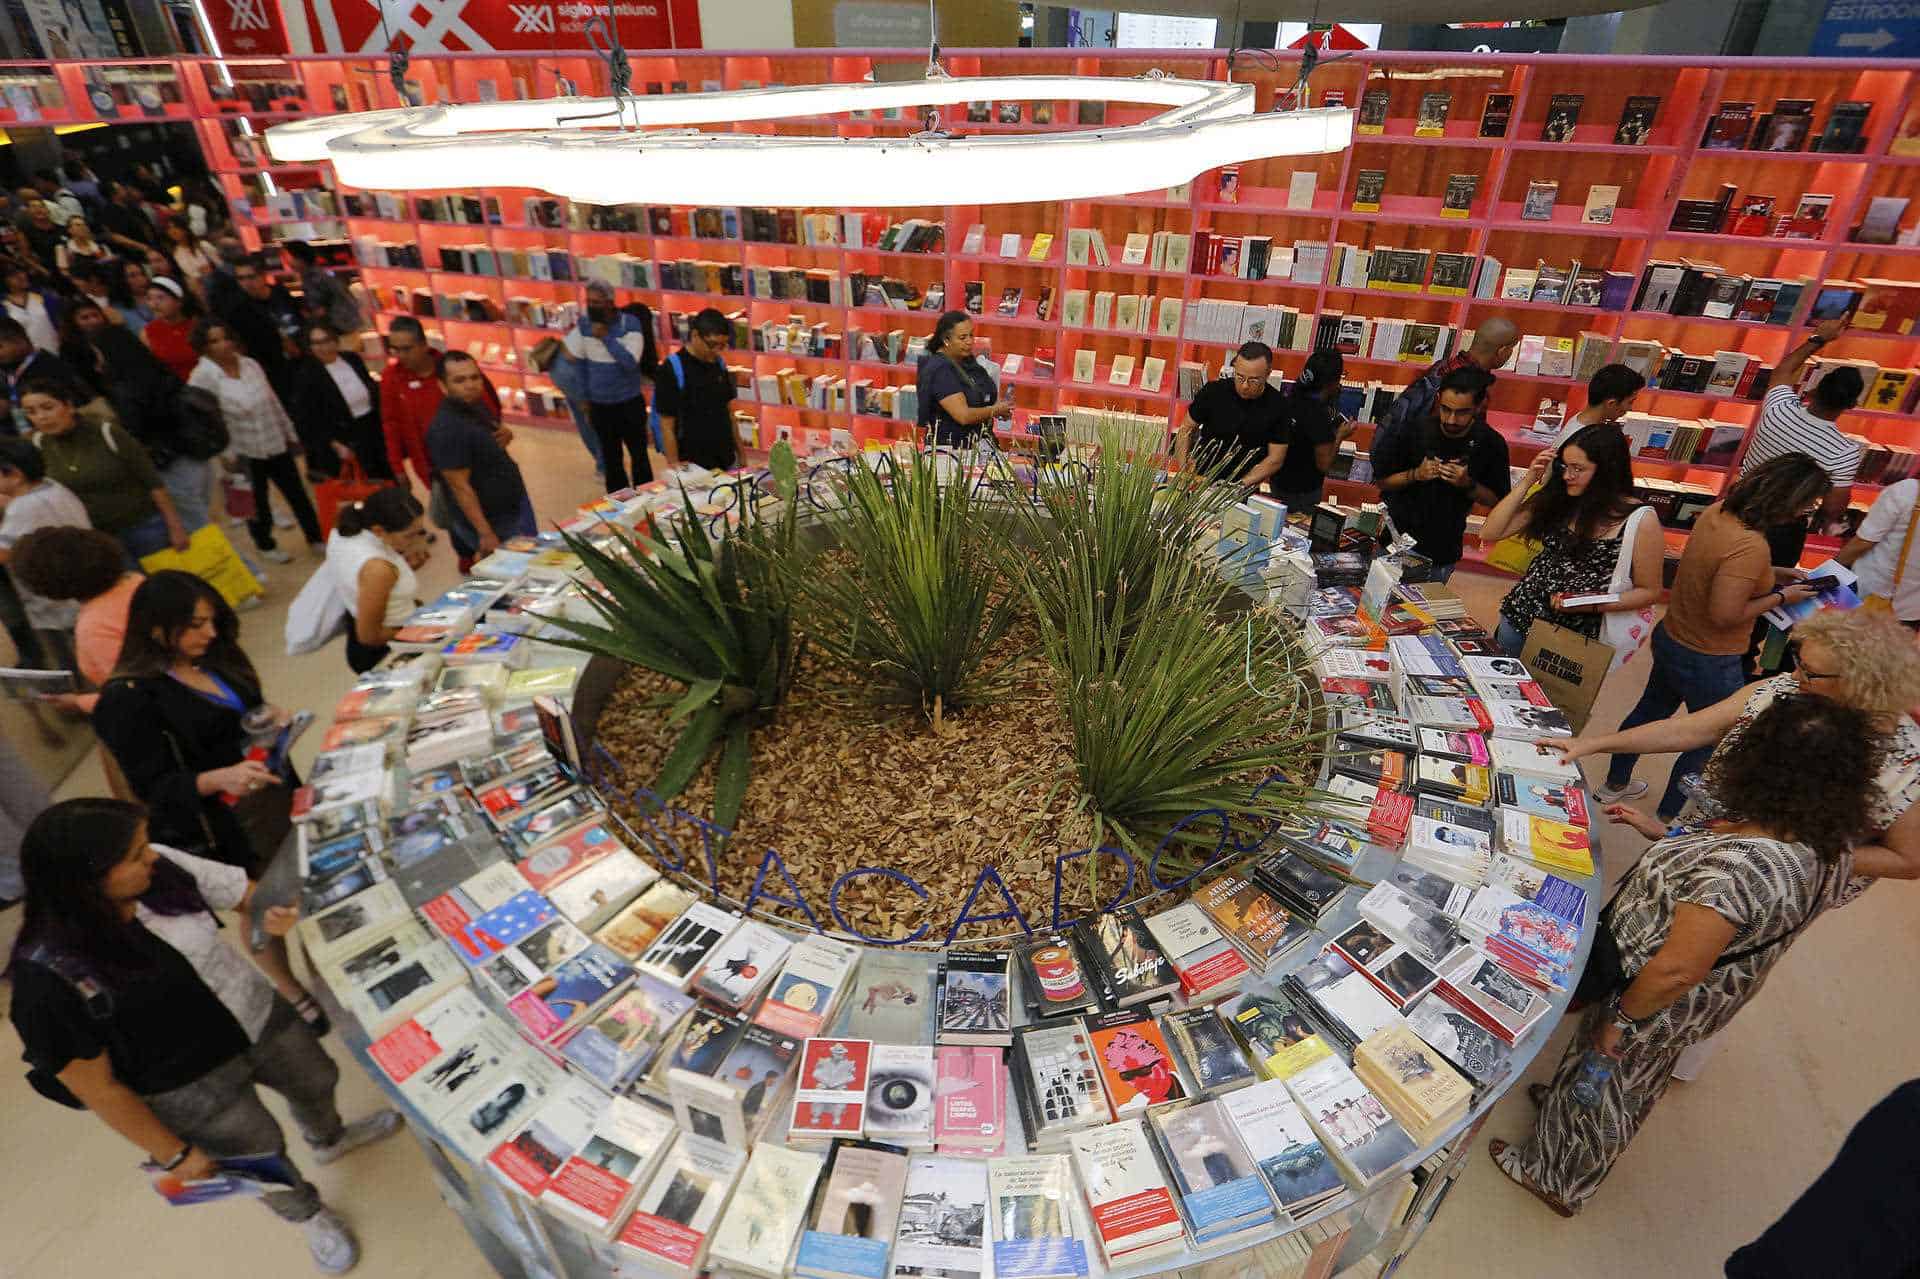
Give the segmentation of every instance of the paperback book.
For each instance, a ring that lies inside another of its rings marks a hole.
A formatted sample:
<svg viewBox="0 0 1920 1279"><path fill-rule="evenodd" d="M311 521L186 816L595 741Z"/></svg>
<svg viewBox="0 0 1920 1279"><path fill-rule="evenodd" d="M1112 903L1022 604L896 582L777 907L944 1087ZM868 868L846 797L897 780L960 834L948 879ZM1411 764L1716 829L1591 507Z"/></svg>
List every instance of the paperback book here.
<svg viewBox="0 0 1920 1279"><path fill-rule="evenodd" d="M676 1136L616 1238L616 1255L689 1279L704 1268L707 1237L730 1198L747 1153L682 1133Z"/></svg>
<svg viewBox="0 0 1920 1279"><path fill-rule="evenodd" d="M986 1225L989 1209L988 1167L977 1160L929 1156L911 1159L894 1243L892 1279L931 1279L938 1276L964 1279L986 1273Z"/></svg>
<svg viewBox="0 0 1920 1279"><path fill-rule="evenodd" d="M1199 1101L1151 1114L1147 1120L1165 1155L1178 1196L1179 1207L1195 1243L1203 1247L1270 1223L1274 1208L1258 1168L1230 1120L1223 1099Z"/></svg>
<svg viewBox="0 0 1920 1279"><path fill-rule="evenodd" d="M820 1154L763 1142L751 1149L733 1195L715 1227L708 1250L711 1263L741 1272L776 1279L784 1275L824 1161Z"/></svg>
<svg viewBox="0 0 1920 1279"><path fill-rule="evenodd" d="M1346 1190L1337 1166L1305 1118L1283 1079L1262 1081L1224 1100L1224 1108L1282 1211L1297 1217L1309 1214Z"/></svg>
<svg viewBox="0 0 1920 1279"><path fill-rule="evenodd" d="M1061 1153L999 1157L988 1163L990 1204L993 1222L992 1255L995 1279L1075 1279L1088 1273L1084 1241L1079 1238L1073 1222L1072 1201L1075 1190L1069 1158Z"/></svg>
<svg viewBox="0 0 1920 1279"><path fill-rule="evenodd" d="M1007 954L1003 952L949 950L940 962L938 986L938 1042L945 1044L972 1044L1005 1046L1011 1043L1011 1001Z"/></svg>
<svg viewBox="0 0 1920 1279"><path fill-rule="evenodd" d="M873 1044L865 1040L818 1038L807 1040L803 1046L788 1140L796 1142L822 1142L838 1137L860 1138L863 1134L866 1097Z"/></svg>
<svg viewBox="0 0 1920 1279"><path fill-rule="evenodd" d="M905 1154L895 1148L868 1143L836 1142L831 1150L807 1230L802 1235L793 1271L800 1279L887 1279L890 1272L890 1247L905 1195L909 1160Z"/></svg>
<svg viewBox="0 0 1920 1279"><path fill-rule="evenodd" d="M1073 1134L1069 1139L1071 1155L1090 1210L1094 1236L1109 1267L1140 1264L1179 1253L1185 1237L1173 1196L1154 1154L1141 1119L1129 1119Z"/></svg>

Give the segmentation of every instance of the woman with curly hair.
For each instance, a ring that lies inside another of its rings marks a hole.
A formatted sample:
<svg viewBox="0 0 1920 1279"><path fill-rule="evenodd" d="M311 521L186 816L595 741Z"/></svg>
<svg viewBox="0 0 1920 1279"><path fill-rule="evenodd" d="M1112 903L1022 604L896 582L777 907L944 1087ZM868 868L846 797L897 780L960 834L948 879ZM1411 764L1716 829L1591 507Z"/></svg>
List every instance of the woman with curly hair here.
<svg viewBox="0 0 1920 1279"><path fill-rule="evenodd" d="M1824 697L1795 696L1773 700L1725 740L1708 768L1718 812L1707 825L1667 836L1663 822L1619 805L1608 806L1608 816L1658 840L1624 878L1605 915L1618 948L1625 985L1589 1007L1550 1084L1530 1091L1541 1107L1530 1140L1522 1147L1494 1140L1488 1150L1503 1173L1563 1216L1573 1216L1595 1192L1666 1089L1683 1050L1724 1027L1760 990L1770 972L1814 918L1840 903L1856 876L1913 875L1913 867L1883 847L1859 843L1871 832L1886 741L1871 712ZM1572 1093L1590 1047L1614 1058L1595 1105L1582 1105Z"/></svg>

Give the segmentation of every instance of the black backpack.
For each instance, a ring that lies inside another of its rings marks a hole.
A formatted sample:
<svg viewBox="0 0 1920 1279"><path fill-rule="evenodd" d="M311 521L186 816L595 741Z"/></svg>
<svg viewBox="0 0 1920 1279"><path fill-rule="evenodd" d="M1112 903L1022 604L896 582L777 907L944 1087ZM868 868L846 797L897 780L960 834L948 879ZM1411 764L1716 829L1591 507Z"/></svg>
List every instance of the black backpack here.
<svg viewBox="0 0 1920 1279"><path fill-rule="evenodd" d="M230 437L218 399L213 393L191 385L182 385L176 393L173 406L176 428L171 441L186 456L198 460L208 460L228 449Z"/></svg>
<svg viewBox="0 0 1920 1279"><path fill-rule="evenodd" d="M35 964L55 974L68 983L81 1000L91 1019L100 1026L103 1038L110 1037L110 1025L114 1010L113 995L90 974L82 963L69 954L38 943L24 953L20 960ZM27 1072L28 1083L42 1096L70 1109L85 1110L87 1106L52 1072L36 1067Z"/></svg>

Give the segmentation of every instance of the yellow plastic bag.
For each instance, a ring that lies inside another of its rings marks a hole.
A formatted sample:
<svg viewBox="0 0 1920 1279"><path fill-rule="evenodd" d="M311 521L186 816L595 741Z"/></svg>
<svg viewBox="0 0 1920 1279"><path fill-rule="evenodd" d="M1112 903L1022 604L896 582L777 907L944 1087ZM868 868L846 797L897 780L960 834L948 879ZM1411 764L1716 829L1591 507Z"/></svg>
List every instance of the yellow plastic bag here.
<svg viewBox="0 0 1920 1279"><path fill-rule="evenodd" d="M192 533L187 551L181 553L170 548L143 557L139 563L149 573L165 570L179 570L194 574L208 583L232 606L263 592L263 586L239 556L221 528L211 522Z"/></svg>
<svg viewBox="0 0 1920 1279"><path fill-rule="evenodd" d="M1490 567L1518 575L1524 575L1543 547L1539 540L1522 536L1510 536L1502 539L1486 550L1484 561Z"/></svg>

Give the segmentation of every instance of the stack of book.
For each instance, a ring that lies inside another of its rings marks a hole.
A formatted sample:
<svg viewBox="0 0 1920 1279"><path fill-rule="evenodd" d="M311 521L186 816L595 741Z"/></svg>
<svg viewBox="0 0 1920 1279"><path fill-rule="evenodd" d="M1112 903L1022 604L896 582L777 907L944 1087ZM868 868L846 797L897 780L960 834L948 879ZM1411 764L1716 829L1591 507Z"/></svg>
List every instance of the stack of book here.
<svg viewBox="0 0 1920 1279"><path fill-rule="evenodd" d="M1295 918L1283 904L1246 877L1230 872L1211 878L1195 892L1193 900L1256 973L1265 974L1279 960L1307 939L1313 929L1306 920Z"/></svg>
<svg viewBox="0 0 1920 1279"><path fill-rule="evenodd" d="M802 1235L791 1273L799 1279L888 1279L891 1244L905 1196L909 1158L891 1147L859 1142L836 1141L830 1151L809 1218L811 1224Z"/></svg>
<svg viewBox="0 0 1920 1279"><path fill-rule="evenodd" d="M1164 1261L1183 1252L1186 1237L1165 1176L1161 1172L1142 1121L1136 1117L1072 1135L1069 1140L1073 1163L1084 1191L1096 1241L1108 1268Z"/></svg>
<svg viewBox="0 0 1920 1279"><path fill-rule="evenodd" d="M1299 853L1289 850L1264 855L1254 863L1249 873L1254 882L1271 894L1298 918L1316 925L1337 905L1347 882Z"/></svg>
<svg viewBox="0 0 1920 1279"><path fill-rule="evenodd" d="M733 1194L714 1229L707 1252L711 1263L739 1273L781 1279L786 1273L824 1162L823 1155L763 1142L750 1151Z"/></svg>
<svg viewBox="0 0 1920 1279"><path fill-rule="evenodd" d="M1190 1004L1215 1001L1237 991L1249 968L1236 946L1218 930L1193 902L1185 902L1147 918L1146 928L1178 977L1180 990Z"/></svg>
<svg viewBox="0 0 1920 1279"><path fill-rule="evenodd" d="M1000 1050L988 1047L941 1046L935 1051L935 1144L942 1154L988 1156L1003 1153L1006 1139L1006 1071Z"/></svg>
<svg viewBox="0 0 1920 1279"><path fill-rule="evenodd" d="M1473 1086L1430 1046L1406 1027L1392 1027L1375 1034L1359 1046L1354 1055L1354 1074L1387 1107L1418 1146L1434 1143L1448 1128L1465 1117L1473 1096Z"/></svg>
<svg viewBox="0 0 1920 1279"><path fill-rule="evenodd" d="M1582 888L1529 862L1523 862L1503 855L1496 858L1487 885L1477 890L1460 917L1461 930L1508 971L1543 989L1563 992L1572 988L1571 964L1580 940L1588 897Z"/></svg>
<svg viewBox="0 0 1920 1279"><path fill-rule="evenodd" d="M1326 1057L1288 1078L1285 1084L1323 1146L1351 1185L1363 1190L1388 1173L1398 1162L1411 1156L1417 1147L1408 1133L1338 1057Z"/></svg>
<svg viewBox="0 0 1920 1279"><path fill-rule="evenodd" d="M1011 994L1007 953L950 949L941 959L936 987L938 1040L941 1044L1007 1047L1011 1042Z"/></svg>
<svg viewBox="0 0 1920 1279"><path fill-rule="evenodd" d="M1231 1096L1223 1103L1235 1128L1261 1172L1281 1211L1296 1219L1309 1215L1341 1194L1346 1188L1334 1161L1316 1135L1282 1079L1264 1081Z"/></svg>
<svg viewBox="0 0 1920 1279"><path fill-rule="evenodd" d="M1204 1247L1230 1242L1271 1224L1275 1207L1259 1170L1233 1124L1222 1100L1195 1101L1153 1112L1146 1120L1170 1171L1181 1214L1194 1244Z"/></svg>
<svg viewBox="0 0 1920 1279"><path fill-rule="evenodd" d="M708 1238L731 1198L748 1153L680 1131L665 1152L659 1166L635 1202L635 1209L614 1239L614 1254L624 1261L632 1261L680 1279L689 1279L705 1270Z"/></svg>
<svg viewBox="0 0 1920 1279"><path fill-rule="evenodd" d="M1088 1273L1086 1246L1076 1227L1074 1171L1068 1154L1059 1153L999 1157L988 1162L994 1275L1012 1279L1075 1279Z"/></svg>

